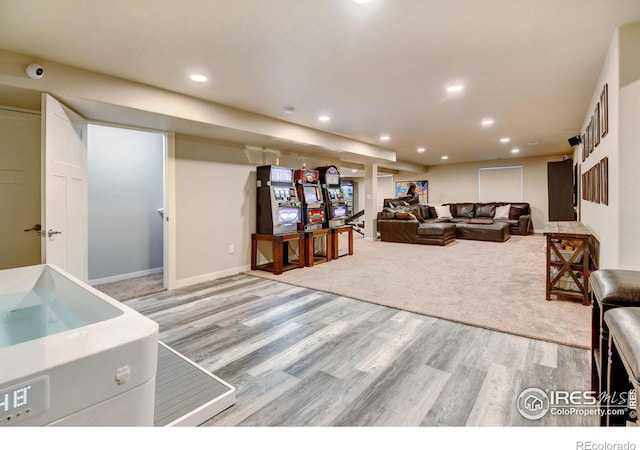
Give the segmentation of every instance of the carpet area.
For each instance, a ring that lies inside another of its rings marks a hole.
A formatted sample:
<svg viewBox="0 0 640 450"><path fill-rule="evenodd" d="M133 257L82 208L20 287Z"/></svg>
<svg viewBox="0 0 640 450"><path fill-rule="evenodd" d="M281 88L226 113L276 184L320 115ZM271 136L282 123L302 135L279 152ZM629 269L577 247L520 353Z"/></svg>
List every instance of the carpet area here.
<svg viewBox="0 0 640 450"><path fill-rule="evenodd" d="M161 292L166 290L163 286L163 273L158 273L139 277L131 278L115 282L92 286L96 289L108 295L117 300L122 301L134 298L141 297Z"/></svg>
<svg viewBox="0 0 640 450"><path fill-rule="evenodd" d="M278 276L265 271L249 271L245 274L269 279L444 319L536 339L583 348L590 348L591 309L577 301L567 300L545 301L546 261L544 235L514 236L505 243L460 240L443 247L437 246L370 241L354 236L354 255L344 256L336 260L309 268L290 270Z"/></svg>

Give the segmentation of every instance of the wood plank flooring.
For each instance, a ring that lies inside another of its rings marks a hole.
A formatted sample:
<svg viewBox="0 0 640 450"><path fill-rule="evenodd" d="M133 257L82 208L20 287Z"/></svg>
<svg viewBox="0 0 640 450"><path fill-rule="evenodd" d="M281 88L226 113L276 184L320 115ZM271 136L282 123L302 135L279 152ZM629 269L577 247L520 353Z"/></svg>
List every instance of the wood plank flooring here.
<svg viewBox="0 0 640 450"><path fill-rule="evenodd" d="M516 409L516 398L528 386L552 390L590 390L590 368L588 351L469 326L277 282L244 275L235 275L204 284L127 301L126 304L159 323L160 340L236 387L237 404L203 424L211 426L588 426L597 426L596 417L548 415L536 422L523 418Z"/></svg>

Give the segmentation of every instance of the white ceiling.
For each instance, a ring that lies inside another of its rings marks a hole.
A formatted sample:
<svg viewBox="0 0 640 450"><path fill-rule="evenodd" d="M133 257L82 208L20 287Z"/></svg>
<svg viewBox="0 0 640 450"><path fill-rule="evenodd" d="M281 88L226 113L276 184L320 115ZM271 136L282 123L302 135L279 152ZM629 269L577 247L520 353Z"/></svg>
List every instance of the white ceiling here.
<svg viewBox="0 0 640 450"><path fill-rule="evenodd" d="M566 139L578 134L602 65L616 26L640 21L640 0L371 0L367 5L345 0L0 0L0 48L132 80L361 140L397 151L397 159L422 165L442 164L441 155L449 155L448 163L515 157L510 151L514 145L521 149L518 157L572 153ZM446 85L461 83L466 87L461 93L447 94ZM194 83L187 76L197 72L210 78L206 83ZM482 128L479 121L487 116L496 120L492 128ZM318 114L328 114L333 118L327 124L317 121ZM392 136L388 144L378 141L383 132ZM296 107L293 115L284 115L284 106ZM510 136L511 144L499 144L499 137ZM427 152L418 155L417 146L426 146Z"/></svg>

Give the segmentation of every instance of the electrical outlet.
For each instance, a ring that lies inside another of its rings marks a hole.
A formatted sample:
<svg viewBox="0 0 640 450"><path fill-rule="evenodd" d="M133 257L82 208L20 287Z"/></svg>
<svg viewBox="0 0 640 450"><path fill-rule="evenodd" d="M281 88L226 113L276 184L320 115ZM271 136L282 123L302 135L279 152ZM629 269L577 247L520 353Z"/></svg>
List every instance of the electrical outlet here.
<svg viewBox="0 0 640 450"><path fill-rule="evenodd" d="M230 244L228 247L228 252L229 254L233 254L235 250L234 245L235 244Z"/></svg>

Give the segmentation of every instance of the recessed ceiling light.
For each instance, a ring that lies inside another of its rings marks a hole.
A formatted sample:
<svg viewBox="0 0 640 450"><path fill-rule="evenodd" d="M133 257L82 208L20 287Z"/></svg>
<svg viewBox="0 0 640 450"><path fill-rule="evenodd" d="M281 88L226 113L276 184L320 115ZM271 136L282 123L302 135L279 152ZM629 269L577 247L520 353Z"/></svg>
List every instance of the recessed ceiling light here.
<svg viewBox="0 0 640 450"><path fill-rule="evenodd" d="M288 115L290 115L294 113L295 109L293 106L288 106L284 107L284 113Z"/></svg>
<svg viewBox="0 0 640 450"><path fill-rule="evenodd" d="M444 155L442 156L441 157L442 160L447 160L448 158L448 156L446 155Z"/></svg>
<svg viewBox="0 0 640 450"><path fill-rule="evenodd" d="M481 123L482 125L482 126L486 127L490 126L494 124L494 120L492 119L483 119Z"/></svg>
<svg viewBox="0 0 640 450"><path fill-rule="evenodd" d="M528 141L528 145L537 145L540 143L536 140L531 140L533 141Z"/></svg>
<svg viewBox="0 0 640 450"><path fill-rule="evenodd" d="M515 148L511 150L511 153L519 153L520 151L520 149L519 148Z"/></svg>
<svg viewBox="0 0 640 450"><path fill-rule="evenodd" d="M194 74L190 76L190 77L192 81L200 82L204 82L207 81L207 77L203 75L199 74Z"/></svg>
<svg viewBox="0 0 640 450"><path fill-rule="evenodd" d="M384 134L380 136L380 140L383 141L388 141L390 140L390 136L385 134Z"/></svg>
<svg viewBox="0 0 640 450"><path fill-rule="evenodd" d="M502 143L506 143L510 142L510 138L506 137L504 137L500 139L501 144Z"/></svg>
<svg viewBox="0 0 640 450"><path fill-rule="evenodd" d="M322 115L318 117L318 120L322 122L327 122L331 120L330 116L326 115Z"/></svg>
<svg viewBox="0 0 640 450"><path fill-rule="evenodd" d="M419 153L424 153L426 150L426 148L424 147L419 147L415 150Z"/></svg>
<svg viewBox="0 0 640 450"><path fill-rule="evenodd" d="M352 169L351 171L352 173L356 173L357 171L357 169Z"/></svg>
<svg viewBox="0 0 640 450"><path fill-rule="evenodd" d="M446 88L447 92L453 93L462 91L464 88L464 86L462 85L451 85Z"/></svg>
<svg viewBox="0 0 640 450"><path fill-rule="evenodd" d="M355 2L353 3L362 4L368 3L372 0L352 0Z"/></svg>

